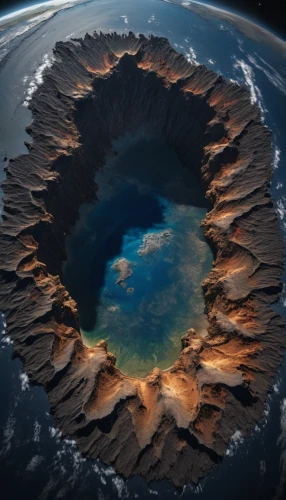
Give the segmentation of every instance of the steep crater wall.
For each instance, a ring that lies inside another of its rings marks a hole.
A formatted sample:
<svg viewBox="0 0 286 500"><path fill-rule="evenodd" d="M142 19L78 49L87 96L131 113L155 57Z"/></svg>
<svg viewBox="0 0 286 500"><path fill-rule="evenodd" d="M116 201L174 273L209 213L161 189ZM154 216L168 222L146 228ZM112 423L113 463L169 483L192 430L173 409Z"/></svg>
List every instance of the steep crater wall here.
<svg viewBox="0 0 286 500"><path fill-rule="evenodd" d="M99 457L124 475L141 474L149 480L167 478L179 486L189 481L196 482L221 459L233 434L238 431L245 436L262 417L265 399L285 347L285 327L281 319L270 307L281 291L283 249L276 216L269 190L271 175L271 139L269 131L262 125L258 109L250 104L248 92L236 84L228 83L202 66L193 66L173 50L166 39L137 37L131 33L127 36L95 34L84 39L57 44L54 51L55 63L45 72L43 85L36 91L30 105L34 120L29 130L33 142L27 145L29 153L10 161L4 186L4 214L0 237L0 307L6 315L8 332L31 380L45 386L56 424L64 434L76 440L81 451L91 458ZM214 266L204 285L210 332L203 340L192 328L183 338L181 355L171 369L164 371L155 368L146 379L127 378L116 367L116 361L104 341L91 348L84 347L81 339L76 305L61 283L62 262L65 258L65 239L78 217L80 204L96 199L95 171L103 167L113 139L144 126L154 131L175 150L185 168L190 168L200 177L212 208L203 223L205 233L216 253Z"/></svg>

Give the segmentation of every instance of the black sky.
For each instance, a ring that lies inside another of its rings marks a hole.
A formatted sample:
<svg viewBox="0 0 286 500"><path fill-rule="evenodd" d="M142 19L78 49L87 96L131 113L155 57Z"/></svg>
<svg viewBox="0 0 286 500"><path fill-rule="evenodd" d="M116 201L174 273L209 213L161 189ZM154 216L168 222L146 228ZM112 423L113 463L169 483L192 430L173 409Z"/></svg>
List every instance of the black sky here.
<svg viewBox="0 0 286 500"><path fill-rule="evenodd" d="M210 0L210 3L212 3L219 7L235 11L243 15L244 14L253 20L259 22L284 38L286 38L286 0L221 0Z"/></svg>
<svg viewBox="0 0 286 500"><path fill-rule="evenodd" d="M261 23L284 38L286 38L286 0L208 0L213 4L219 7L235 11L241 14L252 18L253 20ZM0 0L0 14L2 15L10 13L17 8L21 8L25 6L33 5L45 0ZM205 4L209 2L206 0ZM137 0L131 0L135 2Z"/></svg>

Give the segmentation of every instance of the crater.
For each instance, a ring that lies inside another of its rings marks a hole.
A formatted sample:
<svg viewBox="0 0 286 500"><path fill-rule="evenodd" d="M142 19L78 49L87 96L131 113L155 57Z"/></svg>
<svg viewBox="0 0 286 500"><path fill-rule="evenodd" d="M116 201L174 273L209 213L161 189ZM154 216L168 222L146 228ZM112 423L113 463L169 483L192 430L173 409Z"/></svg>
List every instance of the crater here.
<svg viewBox="0 0 286 500"><path fill-rule="evenodd" d="M206 215L208 205L200 179L189 170L183 169L177 156L160 138L152 137L143 129L135 136L129 135L114 141L112 151L102 171L96 173L97 203L81 206L80 217L67 240L66 246L68 258L64 265L63 283L77 304L84 343L90 347L104 339L117 359L116 365L126 375L144 377L156 366L162 369L170 368L181 352L181 338L192 326L201 335L207 335L207 323L202 284L211 268L213 257L200 225Z"/></svg>
<svg viewBox="0 0 286 500"><path fill-rule="evenodd" d="M33 121L28 131L31 136L27 154L10 160L4 184L4 212L0 232L0 309L5 313L8 333L31 381L45 386L57 428L76 441L80 451L92 459L99 458L126 477L135 474L143 475L148 481L166 479L180 487L189 482L196 483L221 461L234 434L246 436L263 416L264 404L285 347L285 324L271 307L280 294L283 265L283 247L276 215L269 189L271 177L271 134L262 123L259 110L251 104L247 90L222 78L203 66L193 66L173 50L166 38L96 33L55 45L53 66L44 71L43 84L34 92L30 105ZM122 304L133 305L135 318L135 304L148 273L136 276L146 262L162 271L150 293L157 295L168 274L164 270L175 261L174 272L182 273L183 284L173 276L169 281L175 288L142 318L149 321L149 329L125 327L116 331L113 322L104 332L101 305L111 307L110 315L115 317ZM175 361L168 351L168 339L172 338L173 320L181 340L181 349ZM143 351L139 336L156 354L147 370L137 362ZM165 307L164 323L152 330L158 337L153 346L149 341L151 320ZM126 340L135 353L123 355L122 343ZM208 242L215 260L209 273L209 251ZM104 295L106 287L112 287L115 298ZM189 292L190 308L180 295ZM108 245L109 227L115 239ZM119 359L111 352L105 338L113 347ZM130 213L130 202L137 209ZM203 236L199 226L202 218ZM113 231L118 222L119 232Z"/></svg>

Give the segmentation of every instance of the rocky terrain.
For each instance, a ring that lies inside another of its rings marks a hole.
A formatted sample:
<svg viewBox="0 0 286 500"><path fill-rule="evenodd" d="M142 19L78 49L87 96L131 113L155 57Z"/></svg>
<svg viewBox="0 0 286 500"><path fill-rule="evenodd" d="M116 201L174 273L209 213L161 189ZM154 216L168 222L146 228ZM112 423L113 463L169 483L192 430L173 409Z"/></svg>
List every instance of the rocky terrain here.
<svg viewBox="0 0 286 500"><path fill-rule="evenodd" d="M142 244L138 250L138 254L140 257L158 252L163 246L168 245L172 241L173 237L172 230L168 229L159 232L151 233L144 235Z"/></svg>
<svg viewBox="0 0 286 500"><path fill-rule="evenodd" d="M114 263L111 268L116 272L118 273L118 276L115 282L117 284L124 288L125 288L126 284L126 280L133 274L132 265L127 259L123 258L118 258Z"/></svg>
<svg viewBox="0 0 286 500"><path fill-rule="evenodd" d="M55 63L44 73L44 81L34 94L30 106L34 120L28 130L31 137L27 154L10 160L4 185L4 215L0 230L0 308L6 315L7 333L14 342L14 353L23 359L24 369L32 382L43 385L47 392L56 427L76 441L81 452L91 458L99 457L123 475L140 474L149 480L166 478L179 487L190 481L196 483L223 457L233 435L239 431L244 437L263 416L265 399L273 384L273 377L282 358L286 338L285 325L271 307L281 291L281 277L283 265L283 246L269 189L271 177L271 134L261 122L259 110L250 103L248 92L236 84L227 82L203 66L192 65L172 49L165 38L94 34L84 38L57 43L54 51ZM115 359L104 340L92 348L85 347L81 338L76 304L61 282L62 265L65 258L65 240L79 216L81 203L96 200L97 187L94 178L96 170L103 167L114 139L143 127L162 138L177 153L183 166L194 171L201 181L212 207L203 223L205 234L216 255L212 270L203 285L209 322L208 336L202 338L191 328L182 339L182 351L174 365L164 372L156 368L144 379L126 377L117 368Z"/></svg>

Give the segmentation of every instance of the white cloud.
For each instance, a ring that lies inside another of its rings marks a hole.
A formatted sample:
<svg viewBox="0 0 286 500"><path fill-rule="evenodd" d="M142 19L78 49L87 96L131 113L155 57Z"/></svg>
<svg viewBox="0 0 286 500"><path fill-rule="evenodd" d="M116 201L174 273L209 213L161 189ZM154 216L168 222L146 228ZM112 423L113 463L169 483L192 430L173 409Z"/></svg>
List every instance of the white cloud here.
<svg viewBox="0 0 286 500"><path fill-rule="evenodd" d="M5 345L2 346L2 348L6 348L4 347L8 345L13 345L13 342L11 338L7 336L5 336L5 337L1 339L1 343ZM2 333L3 335L3 330ZM5 334L5 331L4 332Z"/></svg>
<svg viewBox="0 0 286 500"><path fill-rule="evenodd" d="M198 61L197 60L197 56L193 48L191 46L189 49L189 53L186 54L186 58L188 61L189 62L194 65L199 65Z"/></svg>
<svg viewBox="0 0 286 500"><path fill-rule="evenodd" d="M243 40L239 39L237 39L238 43L239 50L242 52L245 52L243 48Z"/></svg>
<svg viewBox="0 0 286 500"><path fill-rule="evenodd" d="M33 93L35 92L39 85L43 84L43 77L44 71L48 68L50 68L55 60L56 59L52 56L54 55L45 54L44 56L41 64L36 71L33 78L30 82L28 87L26 91L26 95L25 99L23 103L24 106L28 107L30 101L31 101Z"/></svg>
<svg viewBox="0 0 286 500"><path fill-rule="evenodd" d="M237 431L232 435L229 446L226 452L226 455L233 456L235 453L240 444L242 444L244 440L244 439L241 432L239 431Z"/></svg>
<svg viewBox="0 0 286 500"><path fill-rule="evenodd" d="M53 427L49 427L49 431L52 438L55 438L57 443L60 443L60 441L62 434L59 430Z"/></svg>
<svg viewBox="0 0 286 500"><path fill-rule="evenodd" d="M273 168L276 169L278 168L280 160L281 150L276 146L274 147L273 162Z"/></svg>
<svg viewBox="0 0 286 500"><path fill-rule="evenodd" d="M29 383L29 379L26 373L20 373L19 377L21 382L21 387L22 391L24 391L28 390L30 385Z"/></svg>
<svg viewBox="0 0 286 500"><path fill-rule="evenodd" d="M269 403L265 402L267 403L265 403L264 414L266 418L265 419L265 423L267 420L268 415L269 417L270 411L270 407Z"/></svg>
<svg viewBox="0 0 286 500"><path fill-rule="evenodd" d="M120 17L124 19L125 24L128 24L128 19L126 15L121 15Z"/></svg>
<svg viewBox="0 0 286 500"><path fill-rule="evenodd" d="M75 469L78 469L82 463L86 462L86 458L84 458L80 452L77 451L73 453L73 465Z"/></svg>
<svg viewBox="0 0 286 500"><path fill-rule="evenodd" d="M263 100L262 94L259 88L256 84L254 72L251 66L247 64L244 60L235 58L234 69L237 70L241 70L243 74L245 83L249 89L250 93L250 97L251 103L259 106L261 113L263 119L267 110L264 105Z"/></svg>
<svg viewBox="0 0 286 500"><path fill-rule="evenodd" d="M40 436L41 426L36 420L34 424L34 428L33 441L36 442L40 442Z"/></svg>
<svg viewBox="0 0 286 500"><path fill-rule="evenodd" d="M102 484L106 485L107 483L106 477L115 476L116 474L113 468L111 467L107 467L102 464L101 463L99 467L99 462L93 464L92 467L95 473L96 473L100 480Z"/></svg>
<svg viewBox="0 0 286 500"><path fill-rule="evenodd" d="M26 468L26 470L30 472L34 472L38 467L44 459L44 457L40 455L35 455L28 464Z"/></svg>
<svg viewBox="0 0 286 500"><path fill-rule="evenodd" d="M228 27L221 23L219 28L221 29L219 30L226 32L230 31L230 29Z"/></svg>
<svg viewBox="0 0 286 500"><path fill-rule="evenodd" d="M274 393L277 394L280 392L281 380L278 380L273 386Z"/></svg>
<svg viewBox="0 0 286 500"><path fill-rule="evenodd" d="M250 55L247 56L251 64L253 64L255 68L263 72L270 82L284 94L286 95L286 80L279 74L275 68L274 68L268 63L263 59L259 56L260 64L259 64L257 60L254 56Z"/></svg>
<svg viewBox="0 0 286 500"><path fill-rule="evenodd" d="M112 478L112 482L119 498L127 498L129 497L129 493L127 488L123 479L118 476Z"/></svg>
<svg viewBox="0 0 286 500"><path fill-rule="evenodd" d="M1 338L2 348L4 348L8 345L12 345L13 343L13 342L10 337L7 336L6 333L7 324L5 319L5 315L2 313L1 312L2 327L1 334L4 336Z"/></svg>
<svg viewBox="0 0 286 500"><path fill-rule="evenodd" d="M286 231L286 197L282 196L282 198L277 201L277 212L280 219L283 223L283 227Z"/></svg>
<svg viewBox="0 0 286 500"><path fill-rule="evenodd" d="M12 412L9 416L3 431L2 449L0 451L0 457L3 458L8 453L10 449L12 444L12 440L15 434L15 429L16 419L14 418Z"/></svg>
<svg viewBox="0 0 286 500"><path fill-rule="evenodd" d="M282 202L285 201L283 197L282 199L278 200L277 204L278 208L278 213L282 221L285 217L286 213L286 208L284 203Z"/></svg>
<svg viewBox="0 0 286 500"><path fill-rule="evenodd" d="M6 329L7 325L6 321L5 316L2 312L1 314L2 324L4 329ZM3 330L2 333L4 334Z"/></svg>

